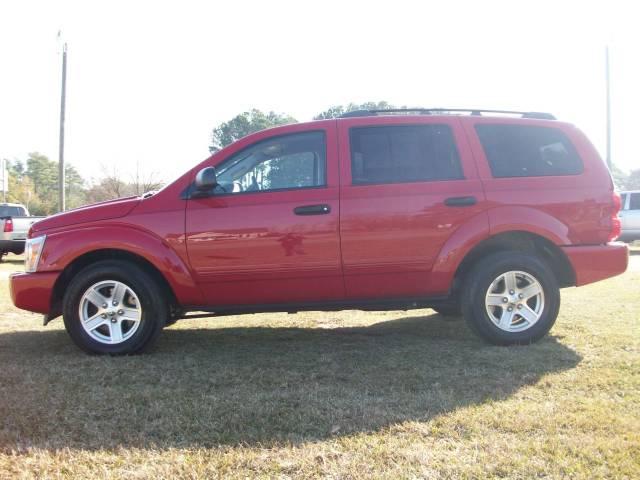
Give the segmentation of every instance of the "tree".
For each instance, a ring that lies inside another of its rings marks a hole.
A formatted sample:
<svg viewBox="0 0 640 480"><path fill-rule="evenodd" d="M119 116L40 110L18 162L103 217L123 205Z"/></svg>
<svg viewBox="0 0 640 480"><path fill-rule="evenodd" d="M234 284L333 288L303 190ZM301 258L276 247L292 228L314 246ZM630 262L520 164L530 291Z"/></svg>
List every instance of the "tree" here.
<svg viewBox="0 0 640 480"><path fill-rule="evenodd" d="M628 176L627 181L626 188L629 190L640 190L640 169L634 169L636 170L632 170Z"/></svg>
<svg viewBox="0 0 640 480"><path fill-rule="evenodd" d="M618 190L636 190L640 189L640 169L633 170L628 174L613 164L612 166L611 173L612 179L613 177L614 184Z"/></svg>
<svg viewBox="0 0 640 480"><path fill-rule="evenodd" d="M354 103L350 103L346 106L342 105L333 106L314 117L315 120L329 119L338 117L345 113L358 110L382 110L398 108L385 101L380 101L378 102L367 102L359 104Z"/></svg>
<svg viewBox="0 0 640 480"><path fill-rule="evenodd" d="M626 185L628 181L628 175L622 170L613 163L610 172L611 176L615 185L617 189L622 190L626 189Z"/></svg>
<svg viewBox="0 0 640 480"><path fill-rule="evenodd" d="M227 122L221 124L213 130L212 137L212 144L209 149L212 154L241 138L255 132L272 127L292 123L297 123L296 119L290 116L276 113L272 111L266 114L256 108L250 111L241 113Z"/></svg>
<svg viewBox="0 0 640 480"><path fill-rule="evenodd" d="M58 211L58 164L47 157L36 152L31 152L24 163L18 160L10 163L9 172L10 191L9 198L14 202L24 204L33 215L49 215ZM85 203L84 181L76 169L68 163L65 167L65 181L68 208L74 208Z"/></svg>
<svg viewBox="0 0 640 480"><path fill-rule="evenodd" d="M155 178L155 172L142 175L137 171L135 176L131 182L126 182L120 173L115 167L110 171L103 165L101 179L85 191L85 198L87 203L94 203L130 196L137 196L152 190L157 190L162 186L163 182Z"/></svg>

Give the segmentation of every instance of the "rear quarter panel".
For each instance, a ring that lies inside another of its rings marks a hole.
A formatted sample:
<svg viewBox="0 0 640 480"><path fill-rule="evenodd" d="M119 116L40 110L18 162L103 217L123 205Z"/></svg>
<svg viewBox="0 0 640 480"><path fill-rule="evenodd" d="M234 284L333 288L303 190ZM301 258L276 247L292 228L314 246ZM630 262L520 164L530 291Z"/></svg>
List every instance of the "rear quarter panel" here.
<svg viewBox="0 0 640 480"><path fill-rule="evenodd" d="M526 231L544 236L558 245L582 245L606 243L610 230L613 185L606 166L591 143L581 131L572 125L557 121L513 119L465 117L462 121L476 162L490 208L488 212L491 235L514 230ZM560 129L574 145L583 162L584 170L580 175L528 177L494 178L481 143L476 133L475 126L482 123L493 124L512 124L548 127Z"/></svg>

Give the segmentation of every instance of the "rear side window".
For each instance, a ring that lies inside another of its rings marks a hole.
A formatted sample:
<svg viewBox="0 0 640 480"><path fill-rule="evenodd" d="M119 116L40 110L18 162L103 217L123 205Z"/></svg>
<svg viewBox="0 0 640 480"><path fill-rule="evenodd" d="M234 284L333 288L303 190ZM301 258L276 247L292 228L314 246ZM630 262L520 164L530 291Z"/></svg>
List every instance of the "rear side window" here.
<svg viewBox="0 0 640 480"><path fill-rule="evenodd" d="M479 124L475 127L494 177L560 176L581 174L583 170L583 164L574 147L564 133L554 128L523 125L489 124Z"/></svg>
<svg viewBox="0 0 640 480"><path fill-rule="evenodd" d="M15 206L8 206L4 205L6 206L0 206L0 217L26 216L25 215L25 211L23 207Z"/></svg>
<svg viewBox="0 0 640 480"><path fill-rule="evenodd" d="M456 148L451 128L447 125L434 124L427 125L359 127L350 129L352 184L374 184L450 180L463 178L458 152Z"/></svg>
<svg viewBox="0 0 640 480"><path fill-rule="evenodd" d="M640 210L640 193L634 193L630 194L629 206L629 210Z"/></svg>
<svg viewBox="0 0 640 480"><path fill-rule="evenodd" d="M620 194L621 202L621 208L622 210L626 209L626 203L627 195L626 193L622 193Z"/></svg>

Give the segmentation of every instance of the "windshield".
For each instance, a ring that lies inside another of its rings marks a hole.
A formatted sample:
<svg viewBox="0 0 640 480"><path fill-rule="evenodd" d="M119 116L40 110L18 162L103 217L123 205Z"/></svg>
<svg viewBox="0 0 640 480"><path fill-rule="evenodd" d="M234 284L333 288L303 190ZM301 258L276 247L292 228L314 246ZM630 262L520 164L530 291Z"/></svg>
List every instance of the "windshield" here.
<svg viewBox="0 0 640 480"><path fill-rule="evenodd" d="M5 217L24 216L26 215L24 207L18 206L10 206L4 205L0 207L0 217Z"/></svg>

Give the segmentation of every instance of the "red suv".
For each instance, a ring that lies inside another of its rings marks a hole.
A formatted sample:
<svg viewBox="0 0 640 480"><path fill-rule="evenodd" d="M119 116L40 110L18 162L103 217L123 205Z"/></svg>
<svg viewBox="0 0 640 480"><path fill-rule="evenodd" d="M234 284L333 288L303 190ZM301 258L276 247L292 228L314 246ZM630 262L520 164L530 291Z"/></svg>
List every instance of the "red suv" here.
<svg viewBox="0 0 640 480"><path fill-rule="evenodd" d="M77 346L91 353L127 354L142 351L156 339L162 328L182 318L197 316L279 311L360 309L367 310L430 308L447 315L462 315L480 337L497 345L535 342L550 330L559 312L561 287L580 286L625 272L628 258L627 246L610 242L620 234L619 201L606 166L586 136L575 127L541 113L436 110L360 111L335 119L283 126L252 134L218 152L158 192L87 206L34 223L27 242L26 273L11 276L11 295L16 307L45 314L44 323L62 314L67 331Z"/></svg>

